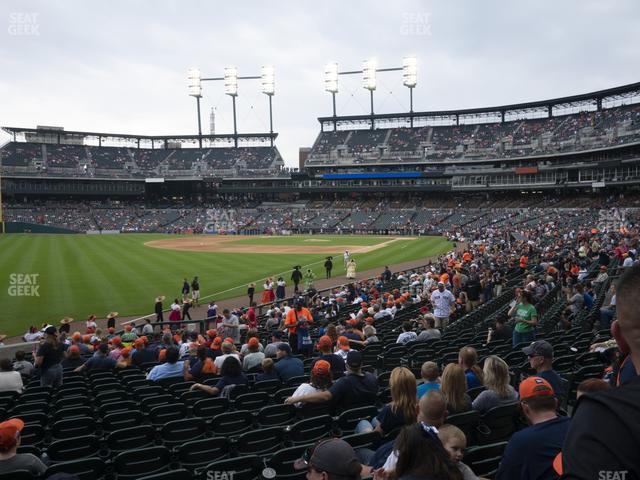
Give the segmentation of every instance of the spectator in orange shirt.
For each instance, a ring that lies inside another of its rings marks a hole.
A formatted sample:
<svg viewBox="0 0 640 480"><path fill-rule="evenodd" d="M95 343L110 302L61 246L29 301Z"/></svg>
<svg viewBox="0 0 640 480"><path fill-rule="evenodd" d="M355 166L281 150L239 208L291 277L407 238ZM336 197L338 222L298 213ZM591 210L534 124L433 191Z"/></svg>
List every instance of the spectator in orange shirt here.
<svg viewBox="0 0 640 480"><path fill-rule="evenodd" d="M290 309L287 313L284 326L288 329L289 335L289 343L294 354L298 354L298 327L300 322L305 322L313 323L313 317L311 313L301 302L297 302L294 308Z"/></svg>
<svg viewBox="0 0 640 480"><path fill-rule="evenodd" d="M470 253L467 251L465 251L462 258L463 258L463 262L467 263L471 261L472 258Z"/></svg>
<svg viewBox="0 0 640 480"><path fill-rule="evenodd" d="M519 265L521 269L526 269L528 262L528 258L527 256L523 254L520 258L519 261Z"/></svg>

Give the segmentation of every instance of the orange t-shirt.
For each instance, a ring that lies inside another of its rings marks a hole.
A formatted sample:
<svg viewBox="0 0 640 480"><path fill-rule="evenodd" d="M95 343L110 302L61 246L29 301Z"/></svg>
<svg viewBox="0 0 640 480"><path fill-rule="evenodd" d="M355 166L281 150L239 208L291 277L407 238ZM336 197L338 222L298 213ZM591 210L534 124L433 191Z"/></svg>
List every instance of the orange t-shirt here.
<svg viewBox="0 0 640 480"><path fill-rule="evenodd" d="M519 261L521 269L522 268L526 268L528 261L528 257L524 255L522 256L521 256Z"/></svg>
<svg viewBox="0 0 640 480"><path fill-rule="evenodd" d="M297 324L299 320L305 319L309 322L313 322L313 318L310 312L307 308L303 307L301 310L296 312L294 308L291 308L288 312L286 316L285 323L285 327L288 327L289 333L293 334L297 333Z"/></svg>
<svg viewBox="0 0 640 480"><path fill-rule="evenodd" d="M462 257L464 262L468 262L471 261L471 254L468 252L464 252L463 257Z"/></svg>

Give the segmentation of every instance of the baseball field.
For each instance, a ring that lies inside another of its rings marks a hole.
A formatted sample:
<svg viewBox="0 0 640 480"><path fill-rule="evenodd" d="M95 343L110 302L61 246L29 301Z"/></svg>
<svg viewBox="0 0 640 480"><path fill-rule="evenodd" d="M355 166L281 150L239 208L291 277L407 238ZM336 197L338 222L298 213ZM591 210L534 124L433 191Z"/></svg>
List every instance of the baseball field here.
<svg viewBox="0 0 640 480"><path fill-rule="evenodd" d="M267 237L169 235L149 234L95 235L49 235L7 234L0 237L0 332L11 336L23 334L29 326L49 322L57 325L65 315L82 320L92 313L103 319L109 311L118 311L120 316L145 315L153 311L154 298L159 295L166 295L165 307L180 293L183 277L190 282L196 274L200 280L202 301L217 300L245 295L248 283L256 282L256 299L260 299L263 278L283 275L289 286L291 268L295 265L311 268L319 279L324 277L324 261L327 256L334 256L333 276L339 284L345 276L342 256L346 248L355 260L359 271L421 259L448 251L452 245L441 237L405 237L308 235Z"/></svg>

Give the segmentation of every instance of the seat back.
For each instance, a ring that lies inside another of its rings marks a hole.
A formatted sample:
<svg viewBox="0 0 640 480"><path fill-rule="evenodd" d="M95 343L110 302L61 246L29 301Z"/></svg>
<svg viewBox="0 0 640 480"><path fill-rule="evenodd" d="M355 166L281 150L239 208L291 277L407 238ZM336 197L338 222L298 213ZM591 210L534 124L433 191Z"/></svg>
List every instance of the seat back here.
<svg viewBox="0 0 640 480"><path fill-rule="evenodd" d="M274 452L283 446L284 438L284 431L283 427L271 427L247 432L239 436L236 440L236 450L241 455L249 455L254 454L263 456L263 455Z"/></svg>
<svg viewBox="0 0 640 480"><path fill-rule="evenodd" d="M511 436L514 432L516 427L516 418L518 411L518 402L508 404L492 408L480 417L479 426L476 432L478 443L483 445L505 441L508 441Z"/></svg>
<svg viewBox="0 0 640 480"><path fill-rule="evenodd" d="M121 412L116 412L105 415L102 419L102 427L104 431L109 432L121 429L129 428L141 425L143 418L142 412L134 410L129 410L126 415Z"/></svg>
<svg viewBox="0 0 640 480"><path fill-rule="evenodd" d="M253 419L253 415L248 410L241 410L237 411L225 413L217 415L211 420L211 428L216 436L227 436L241 433L252 427Z"/></svg>
<svg viewBox="0 0 640 480"><path fill-rule="evenodd" d="M266 392L270 395L272 395L281 387L281 382L276 379L271 380L265 380L254 383L253 388L252 388L254 392Z"/></svg>
<svg viewBox="0 0 640 480"><path fill-rule="evenodd" d="M329 415L323 415L321 416L315 417L302 420L293 425L289 431L288 436L290 440L294 445L303 444L308 444L314 442L331 434L332 430L333 418Z"/></svg>
<svg viewBox="0 0 640 480"><path fill-rule="evenodd" d="M149 419L153 425L163 425L168 422L181 419L187 417L187 408L185 404L181 403L172 403L170 404L166 404L153 407L149 413Z"/></svg>
<svg viewBox="0 0 640 480"><path fill-rule="evenodd" d="M146 425L138 425L138 426L116 430L107 435L106 440L106 444L109 450L116 452L123 452L128 450L137 449L154 445L156 436L153 427Z"/></svg>
<svg viewBox="0 0 640 480"><path fill-rule="evenodd" d="M277 451L267 462L267 466L275 470L277 479L296 480L305 478L306 472L302 471L302 472L295 470L294 465L295 461L302 457L305 452L312 444L306 444L287 448Z"/></svg>
<svg viewBox="0 0 640 480"><path fill-rule="evenodd" d="M257 423L263 427L285 425L293 423L296 413L296 408L292 405L278 404L280 405L272 405L261 408L258 412L257 417Z"/></svg>
<svg viewBox="0 0 640 480"><path fill-rule="evenodd" d="M493 477L498 467L507 444L506 441L482 446L472 447L467 449L464 456L464 463L469 466L478 477Z"/></svg>
<svg viewBox="0 0 640 480"><path fill-rule="evenodd" d="M219 397L208 398L196 401L193 408L193 412L196 416L208 419L210 419L218 415L227 411L229 407L229 403L228 399Z"/></svg>
<svg viewBox="0 0 640 480"><path fill-rule="evenodd" d="M349 434L354 432L359 421L364 420L370 420L378 414L378 411L375 406L366 406L347 410L341 413L338 419L338 427L343 434Z"/></svg>
<svg viewBox="0 0 640 480"><path fill-rule="evenodd" d="M97 437L93 435L87 435L54 441L49 446L47 453L50 459L54 463L63 462L85 458L97 457L100 449L100 445Z"/></svg>
<svg viewBox="0 0 640 480"><path fill-rule="evenodd" d="M467 445L474 445L476 438L476 430L480 417L479 413L474 410L470 410L470 411L448 416L445 423L457 426L461 430L463 431L467 439Z"/></svg>
<svg viewBox="0 0 640 480"><path fill-rule="evenodd" d="M183 469L178 469L165 472L142 477L138 480L191 480L194 478L192 474L189 470Z"/></svg>
<svg viewBox="0 0 640 480"><path fill-rule="evenodd" d="M248 393L240 395L236 397L234 405L236 409L243 410L257 410L265 406L269 403L270 397L267 392L256 392L252 393Z"/></svg>
<svg viewBox="0 0 640 480"><path fill-rule="evenodd" d="M47 478L55 474L60 473L75 475L81 480L93 480L103 478L106 470L106 464L101 458L86 458L88 459L74 460L76 461L58 463L51 466L46 470L44 477Z"/></svg>
<svg viewBox="0 0 640 480"><path fill-rule="evenodd" d="M181 466L191 470L208 465L209 463L226 458L230 452L230 443L228 438L224 437L207 438L186 442L177 447L177 456Z"/></svg>
<svg viewBox="0 0 640 480"><path fill-rule="evenodd" d="M145 448L123 452L118 454L113 460L113 466L118 479L137 479L146 475L156 474L165 471L168 467L171 459L169 449L162 446L152 446L154 447Z"/></svg>
<svg viewBox="0 0 640 480"><path fill-rule="evenodd" d="M206 420L202 418L188 418L186 419L181 419L168 422L160 429L160 435L164 444L168 446L178 445L190 440L196 440L204 436L207 431L207 427Z"/></svg>
<svg viewBox="0 0 640 480"><path fill-rule="evenodd" d="M70 438L85 435L89 435L95 431L95 422L92 417L82 416L57 421L52 425L51 432L53 438L57 439Z"/></svg>

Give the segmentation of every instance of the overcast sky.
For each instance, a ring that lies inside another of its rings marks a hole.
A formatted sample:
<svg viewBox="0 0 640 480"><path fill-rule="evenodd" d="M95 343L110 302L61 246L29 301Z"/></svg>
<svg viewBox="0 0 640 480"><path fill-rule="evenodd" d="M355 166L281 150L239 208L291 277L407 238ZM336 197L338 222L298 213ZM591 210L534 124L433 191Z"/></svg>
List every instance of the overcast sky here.
<svg viewBox="0 0 640 480"><path fill-rule="evenodd" d="M277 144L288 165L297 165L298 147L311 146L320 129L316 117L331 114L330 95L322 90L324 63L337 61L341 69L360 69L363 59L376 57L379 67L400 67L403 55L416 54L419 66L418 83L414 93L414 110L450 109L489 106L575 94L640 81L640 4L637 0L515 1L365 1L361 0L289 1L181 1L3 0L0 6L5 31L0 36L0 124L14 126L57 125L73 130L142 134L197 134L195 100L187 96L186 69L199 66L204 76L222 76L224 66L236 65L240 75L259 75L261 65L272 64L276 70L276 94L274 98L274 130L279 133ZM240 82L238 102L238 128L240 132L268 131L268 102L257 81ZM223 84L212 82L203 84L203 131L209 132L209 111L216 109L216 133L232 132L231 99L223 94ZM375 99L377 113L408 111L408 92L398 72L380 74ZM368 92L361 87L359 78L341 79L337 102L338 114L368 114Z"/></svg>

